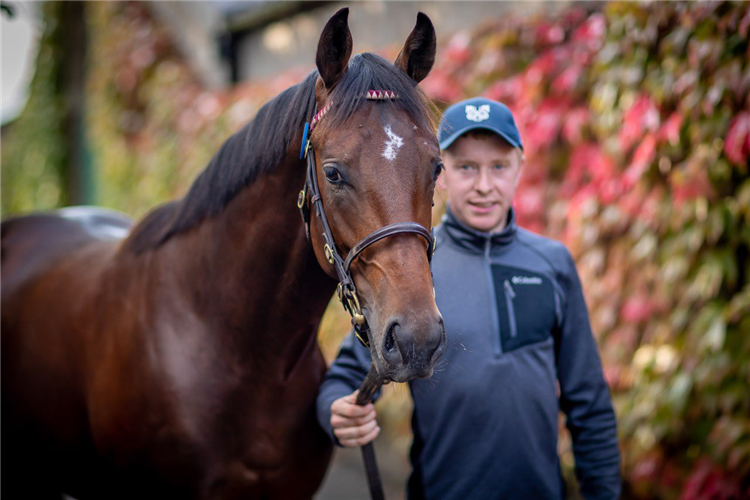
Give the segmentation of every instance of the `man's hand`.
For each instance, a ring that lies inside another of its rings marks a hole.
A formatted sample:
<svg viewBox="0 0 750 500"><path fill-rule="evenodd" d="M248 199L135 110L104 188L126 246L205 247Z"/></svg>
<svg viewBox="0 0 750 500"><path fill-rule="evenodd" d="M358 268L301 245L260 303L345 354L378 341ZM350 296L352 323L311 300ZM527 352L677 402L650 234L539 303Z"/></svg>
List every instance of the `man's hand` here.
<svg viewBox="0 0 750 500"><path fill-rule="evenodd" d="M380 431L376 421L376 413L372 404L361 406L356 405L357 390L353 394L335 400L331 405L331 423L334 433L342 445L346 447L357 447L365 445L375 439Z"/></svg>

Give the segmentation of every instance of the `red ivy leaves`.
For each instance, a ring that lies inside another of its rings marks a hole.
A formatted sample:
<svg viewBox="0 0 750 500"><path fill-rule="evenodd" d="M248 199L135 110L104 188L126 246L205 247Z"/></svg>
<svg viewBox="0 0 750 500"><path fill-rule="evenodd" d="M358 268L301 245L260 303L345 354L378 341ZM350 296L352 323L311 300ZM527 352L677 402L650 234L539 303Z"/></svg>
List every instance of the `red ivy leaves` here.
<svg viewBox="0 0 750 500"><path fill-rule="evenodd" d="M589 50L594 51L598 50L601 46L604 40L606 33L606 21L603 15L599 13L591 15L581 26L576 29L573 35L573 41L583 43Z"/></svg>
<svg viewBox="0 0 750 500"><path fill-rule="evenodd" d="M565 38L565 30L560 25L553 23L541 23L536 29L536 42L538 46L545 46L556 45L562 42Z"/></svg>
<svg viewBox="0 0 750 500"><path fill-rule="evenodd" d="M725 499L738 498L743 498L743 494L741 484L741 479L734 476L716 464L712 463L708 458L702 458L696 464L691 472L689 479L685 484L679 500ZM745 491L748 495L750 491Z"/></svg>
<svg viewBox="0 0 750 500"><path fill-rule="evenodd" d="M660 123L660 115L658 109L648 95L640 95L625 114L622 127L618 135L620 146L623 152L629 151L632 146L637 142L642 139L646 132L658 130Z"/></svg>
<svg viewBox="0 0 750 500"><path fill-rule="evenodd" d="M744 111L734 116L729 125L725 140L725 144L724 151L727 158L733 163L738 166L743 166L747 165L750 154L750 112Z"/></svg>
<svg viewBox="0 0 750 500"><path fill-rule="evenodd" d="M584 106L578 106L578 107L571 109L566 115L562 128L562 136L565 141L572 145L580 144L584 138L584 129L590 124L590 112L588 108Z"/></svg>
<svg viewBox="0 0 750 500"><path fill-rule="evenodd" d="M502 102L510 107L514 104L521 100L521 97L524 93L524 83L520 75L500 80L490 86L485 93L485 97Z"/></svg>
<svg viewBox="0 0 750 500"><path fill-rule="evenodd" d="M616 196L617 173L614 161L603 152L598 144L592 143L585 143L574 147L570 156L567 169L561 190L561 195L567 197L578 191L587 184L597 193L602 201L609 202Z"/></svg>
<svg viewBox="0 0 750 500"><path fill-rule="evenodd" d="M461 87L449 73L441 68L436 68L430 74L420 85L424 91L434 99L448 104L452 104L460 100L463 95L463 91Z"/></svg>
<svg viewBox="0 0 750 500"><path fill-rule="evenodd" d="M657 143L655 134L648 134L640 144L636 150L630 165L626 170L623 177L624 184L625 189L630 189L639 181L641 177L647 170L654 160L656 153L656 145Z"/></svg>
<svg viewBox="0 0 750 500"><path fill-rule="evenodd" d="M680 140L680 130L683 122L683 118L682 114L678 112L674 112L664 123L659 131L659 141L667 143L674 146L679 144Z"/></svg>

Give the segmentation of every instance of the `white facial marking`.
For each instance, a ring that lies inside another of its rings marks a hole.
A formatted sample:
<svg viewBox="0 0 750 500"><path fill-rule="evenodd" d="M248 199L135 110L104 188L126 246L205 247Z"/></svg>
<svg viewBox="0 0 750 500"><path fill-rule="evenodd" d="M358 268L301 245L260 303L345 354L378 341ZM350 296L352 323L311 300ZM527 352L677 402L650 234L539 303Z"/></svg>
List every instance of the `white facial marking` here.
<svg viewBox="0 0 750 500"><path fill-rule="evenodd" d="M384 127L385 132L388 137L388 140L384 142L385 146L382 155L385 158L392 161L396 158L398 149L403 146L403 139L397 135L392 132L390 125Z"/></svg>
<svg viewBox="0 0 750 500"><path fill-rule="evenodd" d="M414 130L418 130L418 128L415 124L413 127Z"/></svg>

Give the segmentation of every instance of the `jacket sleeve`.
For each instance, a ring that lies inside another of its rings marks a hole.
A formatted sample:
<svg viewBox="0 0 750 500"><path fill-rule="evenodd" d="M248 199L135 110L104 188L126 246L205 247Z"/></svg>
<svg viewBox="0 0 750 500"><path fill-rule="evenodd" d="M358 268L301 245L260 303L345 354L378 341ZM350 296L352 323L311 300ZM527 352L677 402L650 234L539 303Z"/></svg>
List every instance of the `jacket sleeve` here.
<svg viewBox="0 0 750 500"><path fill-rule="evenodd" d="M316 403L319 424L332 439L334 443L341 446L333 433L330 422L331 414L331 405L335 400L350 394L359 388L367 375L372 361L370 351L357 340L352 329L341 344L340 351L329 369L319 390ZM378 398L381 390L374 395L374 400Z"/></svg>
<svg viewBox="0 0 750 500"><path fill-rule="evenodd" d="M564 310L556 344L558 377L560 385L560 406L566 417L566 424L572 436L576 473L582 495L586 500L619 498L621 488L620 457L617 435L617 425L608 386L604 378L598 350L592 331L579 277L570 253L565 248L563 268L559 276L564 295Z"/></svg>

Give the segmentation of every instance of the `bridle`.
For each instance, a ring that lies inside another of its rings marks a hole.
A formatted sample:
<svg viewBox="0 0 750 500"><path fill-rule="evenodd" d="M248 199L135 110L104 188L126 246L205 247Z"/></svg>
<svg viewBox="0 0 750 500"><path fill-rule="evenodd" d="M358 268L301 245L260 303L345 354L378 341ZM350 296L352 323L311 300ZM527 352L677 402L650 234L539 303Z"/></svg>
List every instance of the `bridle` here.
<svg viewBox="0 0 750 500"><path fill-rule="evenodd" d="M427 242L427 251L428 261L431 261L435 246L432 232L417 222L398 222L387 225L372 232L352 247L345 259L340 256L324 209L316 173L316 163L314 149L309 139L314 128L330 109L332 101L315 114L309 123L305 123L304 127L300 159L307 158L306 180L303 188L299 193L297 204L304 221L308 240L312 243L310 235L310 203L312 204L323 228L324 253L328 262L334 266L339 282L337 289L337 295L345 310L350 314L356 337L364 346L369 348L369 326L361 308L355 285L350 270L352 262L367 248L378 241L397 234L414 233L424 238ZM366 93L366 99L371 100L395 99L399 97L392 91L370 90Z"/></svg>

